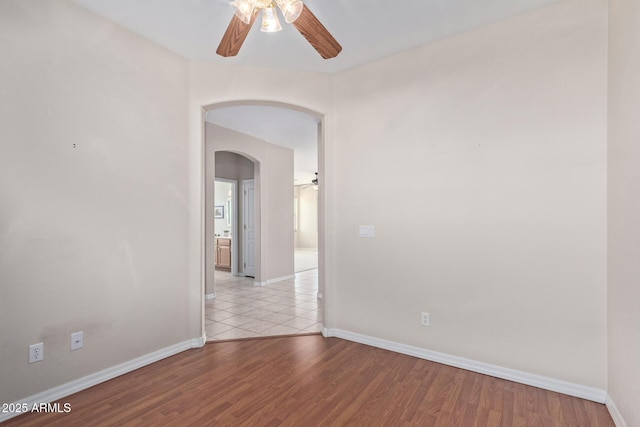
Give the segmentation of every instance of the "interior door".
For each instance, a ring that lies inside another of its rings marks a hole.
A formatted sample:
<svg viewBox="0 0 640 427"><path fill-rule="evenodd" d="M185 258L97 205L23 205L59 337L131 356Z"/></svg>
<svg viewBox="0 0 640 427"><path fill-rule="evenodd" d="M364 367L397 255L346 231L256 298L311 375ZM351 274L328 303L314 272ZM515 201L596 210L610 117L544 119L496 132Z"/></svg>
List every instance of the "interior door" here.
<svg viewBox="0 0 640 427"><path fill-rule="evenodd" d="M256 241L255 218L255 202L254 179L249 180L243 180L243 232L243 257L244 261L243 265L244 271L244 275L250 277L255 277L255 257Z"/></svg>

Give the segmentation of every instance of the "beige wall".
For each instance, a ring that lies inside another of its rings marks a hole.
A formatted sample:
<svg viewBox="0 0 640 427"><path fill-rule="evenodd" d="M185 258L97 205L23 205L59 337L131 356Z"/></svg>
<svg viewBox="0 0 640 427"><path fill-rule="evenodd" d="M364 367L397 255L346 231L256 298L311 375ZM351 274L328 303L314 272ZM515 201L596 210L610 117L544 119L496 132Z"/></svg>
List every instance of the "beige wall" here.
<svg viewBox="0 0 640 427"><path fill-rule="evenodd" d="M332 284L334 327L596 388L606 390L606 1L569 0L338 75L335 80L335 182L340 182L330 200L339 216L335 222L336 271L327 283ZM375 225L375 239L358 239L358 225ZM420 311L431 312L431 328L420 326ZM386 206L380 195L395 194L396 206Z"/></svg>
<svg viewBox="0 0 640 427"><path fill-rule="evenodd" d="M629 427L640 425L640 308L640 121L640 55L640 4L634 0L611 0L609 12L609 89L608 182L608 337L609 395Z"/></svg>
<svg viewBox="0 0 640 427"><path fill-rule="evenodd" d="M296 209L299 209L299 200L300 190L298 185L294 186L294 197L298 203L296 206ZM299 232L296 228L296 230L294 230L294 248L298 248L299 246ZM296 218L297 222L299 222L299 218Z"/></svg>
<svg viewBox="0 0 640 427"><path fill-rule="evenodd" d="M301 248L318 248L318 225L317 216L318 202L317 204L318 192L312 186L308 186L297 186L299 189L298 201L299 205L298 228L298 238L297 245Z"/></svg>
<svg viewBox="0 0 640 427"><path fill-rule="evenodd" d="M189 339L201 336L199 300L189 299L188 242L189 179L188 172L188 67L184 60L63 0L2 0L0 8L0 166L0 402L10 402ZM27 345L44 342L44 361L34 364L27 364ZM84 330L85 348L70 353L70 333Z"/></svg>

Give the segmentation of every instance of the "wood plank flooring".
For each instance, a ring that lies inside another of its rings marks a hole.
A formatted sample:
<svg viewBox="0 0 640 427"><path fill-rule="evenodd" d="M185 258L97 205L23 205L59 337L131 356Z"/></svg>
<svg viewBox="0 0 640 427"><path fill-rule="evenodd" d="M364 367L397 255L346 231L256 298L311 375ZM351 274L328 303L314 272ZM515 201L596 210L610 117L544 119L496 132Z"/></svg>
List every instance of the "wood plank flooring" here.
<svg viewBox="0 0 640 427"><path fill-rule="evenodd" d="M66 414L29 413L10 420L5 425L43 426L202 425L225 426L531 426L595 426L614 427L613 422L604 405L447 366L339 339L313 335L211 343L200 349L190 350L60 400L71 405L71 412Z"/></svg>

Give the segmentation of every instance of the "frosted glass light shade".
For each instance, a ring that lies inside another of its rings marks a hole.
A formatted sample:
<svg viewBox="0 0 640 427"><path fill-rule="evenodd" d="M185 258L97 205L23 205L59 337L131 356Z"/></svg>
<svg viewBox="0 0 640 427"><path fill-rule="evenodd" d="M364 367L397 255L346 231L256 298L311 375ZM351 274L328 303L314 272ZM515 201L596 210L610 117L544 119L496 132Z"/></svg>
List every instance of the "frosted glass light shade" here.
<svg viewBox="0 0 640 427"><path fill-rule="evenodd" d="M301 0L277 0L277 3L283 14L287 23L293 23L300 15L303 9L303 4Z"/></svg>
<svg viewBox="0 0 640 427"><path fill-rule="evenodd" d="M262 21L261 32L275 32L283 30L279 21L275 7L272 6L267 8L263 9L262 14Z"/></svg>
<svg viewBox="0 0 640 427"><path fill-rule="evenodd" d="M235 15L245 23L248 24L251 22L251 18L254 10L254 3L250 0L236 0L231 3L236 9Z"/></svg>

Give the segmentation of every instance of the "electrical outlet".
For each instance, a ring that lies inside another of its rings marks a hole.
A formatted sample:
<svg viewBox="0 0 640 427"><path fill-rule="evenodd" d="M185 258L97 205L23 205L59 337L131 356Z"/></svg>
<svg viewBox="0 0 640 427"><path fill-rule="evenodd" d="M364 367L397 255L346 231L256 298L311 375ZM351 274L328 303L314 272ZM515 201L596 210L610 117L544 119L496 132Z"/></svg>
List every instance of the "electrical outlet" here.
<svg viewBox="0 0 640 427"><path fill-rule="evenodd" d="M79 349L83 347L83 331L79 331L71 334L71 350L75 350Z"/></svg>
<svg viewBox="0 0 640 427"><path fill-rule="evenodd" d="M29 346L29 363L33 363L35 362L42 361L43 359L43 342L35 344Z"/></svg>
<svg viewBox="0 0 640 427"><path fill-rule="evenodd" d="M421 314L421 324L424 326L430 326L430 317L429 313L423 312Z"/></svg>

